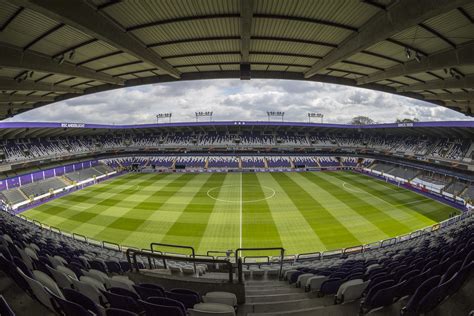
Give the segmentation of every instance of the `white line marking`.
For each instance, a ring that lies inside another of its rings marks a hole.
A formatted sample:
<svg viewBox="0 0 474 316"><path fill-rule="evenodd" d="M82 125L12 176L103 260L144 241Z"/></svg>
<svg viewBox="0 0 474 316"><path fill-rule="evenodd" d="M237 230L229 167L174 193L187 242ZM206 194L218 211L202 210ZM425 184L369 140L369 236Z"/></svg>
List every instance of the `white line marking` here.
<svg viewBox="0 0 474 316"><path fill-rule="evenodd" d="M422 203L426 202L431 201L431 199L427 199L425 196L425 200L419 200L403 203L397 204L393 204L371 193L367 191L363 191L355 189L352 189L346 185L352 186L354 185L344 182L343 181L342 187L348 191L356 193L368 194L382 202L386 204L388 204L393 207L397 207L404 206L417 203Z"/></svg>
<svg viewBox="0 0 474 316"><path fill-rule="evenodd" d="M239 199L231 200L217 198L211 193L218 189L225 187L236 187L236 185L221 185L223 186L214 187L210 188L206 193L208 197L214 200L222 202L231 203L250 203L264 201L274 197L276 195L276 191L270 187L262 186L257 186L264 189L265 189L269 192L271 192L270 195L269 195L264 198L252 200L243 200L241 196ZM249 187L258 187L255 185L249 185L251 186L246 186Z"/></svg>
<svg viewBox="0 0 474 316"><path fill-rule="evenodd" d="M243 217L242 211L242 207L243 203L242 198L242 173L240 173L240 247L238 248L242 248L242 215Z"/></svg>

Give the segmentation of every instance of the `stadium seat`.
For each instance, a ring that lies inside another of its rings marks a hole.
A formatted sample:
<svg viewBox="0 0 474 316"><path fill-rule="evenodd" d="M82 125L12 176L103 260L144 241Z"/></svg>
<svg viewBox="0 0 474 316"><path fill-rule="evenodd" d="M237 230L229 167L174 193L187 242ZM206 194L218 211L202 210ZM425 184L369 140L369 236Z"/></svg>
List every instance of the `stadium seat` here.
<svg viewBox="0 0 474 316"><path fill-rule="evenodd" d="M237 298L235 294L227 292L219 292L213 291L215 292L207 292L202 298L204 303L217 303L235 307L237 306Z"/></svg>
<svg viewBox="0 0 474 316"><path fill-rule="evenodd" d="M144 308L147 316L158 316L162 315L173 316L186 316L186 314L180 307L154 304L149 302L140 300L139 302Z"/></svg>
<svg viewBox="0 0 474 316"><path fill-rule="evenodd" d="M159 305L174 307L176 307L180 310L183 315L186 315L186 306L181 302L170 298L162 297L149 297L146 301L152 304Z"/></svg>
<svg viewBox="0 0 474 316"><path fill-rule="evenodd" d="M102 305L97 304L88 297L77 291L73 289L67 289L67 288L62 290L65 299L69 301L77 304L81 306L87 310L92 312L96 315L103 315L105 314L105 310L102 306Z"/></svg>
<svg viewBox="0 0 474 316"><path fill-rule="evenodd" d="M56 310L52 304L51 301L52 298L50 294L46 291L44 286L39 282L25 275L18 267L17 270L21 277L23 277L28 284L33 293L35 298L42 304L53 312L57 311Z"/></svg>
<svg viewBox="0 0 474 316"><path fill-rule="evenodd" d="M15 316L15 314L3 296L4 295L0 295L0 315L5 316Z"/></svg>
<svg viewBox="0 0 474 316"><path fill-rule="evenodd" d="M140 297L144 300L148 299L150 297L164 297L164 289L158 286L155 287L153 284L141 284L137 285L133 285L133 287Z"/></svg>
<svg viewBox="0 0 474 316"><path fill-rule="evenodd" d="M127 310L115 308L108 308L106 311L106 316L139 316L139 314Z"/></svg>
<svg viewBox="0 0 474 316"><path fill-rule="evenodd" d="M140 314L145 310L139 305L137 300L131 297L117 294L111 292L105 291L101 291L102 293L105 297L112 308L122 309L125 310L139 314Z"/></svg>
<svg viewBox="0 0 474 316"><path fill-rule="evenodd" d="M235 316L235 312L234 308L228 305L216 303L198 303L200 304L195 304L193 308L188 310L190 311L189 312L190 316Z"/></svg>
<svg viewBox="0 0 474 316"><path fill-rule="evenodd" d="M430 278L426 280L418 287L405 306L401 310L401 315L419 315L419 305L422 300L433 288L437 287L440 281L441 277L438 275Z"/></svg>

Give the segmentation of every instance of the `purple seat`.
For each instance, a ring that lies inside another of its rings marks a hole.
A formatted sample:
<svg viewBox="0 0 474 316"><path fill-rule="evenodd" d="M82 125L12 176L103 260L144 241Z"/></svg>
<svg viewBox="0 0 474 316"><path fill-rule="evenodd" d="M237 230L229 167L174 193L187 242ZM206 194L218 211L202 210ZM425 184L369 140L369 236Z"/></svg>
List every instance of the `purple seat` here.
<svg viewBox="0 0 474 316"><path fill-rule="evenodd" d="M401 315L418 315L418 306L423 297L424 297L435 287L439 284L441 277L439 276L432 276L432 277L423 282L416 290L414 294L410 298L406 306L401 309Z"/></svg>
<svg viewBox="0 0 474 316"><path fill-rule="evenodd" d="M182 303L187 308L193 308L194 305L200 302L199 298L192 294L188 294L171 292L165 292L165 296L174 300L176 300Z"/></svg>
<svg viewBox="0 0 474 316"><path fill-rule="evenodd" d="M334 279L329 279L325 281L322 283L319 291L320 295L334 294L337 293L338 290L340 286L344 281L344 279L340 278L332 278Z"/></svg>
<svg viewBox="0 0 474 316"><path fill-rule="evenodd" d="M1 294L0 296L0 315L5 316L15 316L15 314L8 304L5 299Z"/></svg>
<svg viewBox="0 0 474 316"><path fill-rule="evenodd" d="M371 288L367 293L367 294L361 302L360 306L362 310L366 310L367 311L373 308L378 305L372 300L377 299L383 300L380 298L381 294L378 294L381 290L389 288L395 286L396 284L394 280L385 280L385 281L378 283Z"/></svg>
<svg viewBox="0 0 474 316"><path fill-rule="evenodd" d="M73 302L81 306L97 315L100 315L100 312L97 306L90 298L79 292L75 290L66 288L62 290L63 294L68 301Z"/></svg>
<svg viewBox="0 0 474 316"><path fill-rule="evenodd" d="M137 300L140 298L137 294L129 290L122 288L116 287L112 287L107 290L112 293L129 297L134 299Z"/></svg>
<svg viewBox="0 0 474 316"><path fill-rule="evenodd" d="M140 300L139 302L144 308L147 316L160 316L164 315L169 316L186 316L186 315L180 307L174 306L160 305Z"/></svg>
<svg viewBox="0 0 474 316"><path fill-rule="evenodd" d="M129 311L138 314L144 311L142 306L138 304L137 300L128 296L121 295L106 291L101 291L106 298L109 303L111 308L115 308Z"/></svg>
<svg viewBox="0 0 474 316"><path fill-rule="evenodd" d="M364 304L365 309L370 310L391 305L394 302L398 295L400 287L407 281L396 284L388 287L380 288L372 297L369 302Z"/></svg>
<svg viewBox="0 0 474 316"><path fill-rule="evenodd" d="M89 263L92 269L95 269L103 272L107 274L108 273L107 268L104 262L96 260L90 260Z"/></svg>
<svg viewBox="0 0 474 316"><path fill-rule="evenodd" d="M114 261L106 261L105 263L107 268L110 273L114 273L121 274L123 273L122 269L119 263Z"/></svg>
<svg viewBox="0 0 474 316"><path fill-rule="evenodd" d="M63 312L65 314L63 315L72 316L95 316L94 312L89 311L82 306L74 302L69 301L61 298L57 296L51 291L49 289L45 288L45 289L53 298L53 299L59 308L59 310Z"/></svg>
<svg viewBox="0 0 474 316"><path fill-rule="evenodd" d="M164 291L161 287L157 286L157 288L150 287L146 286L143 286L146 284L143 284L139 285L133 285L133 286L135 290L143 300L145 300L150 297L164 297Z"/></svg>
<svg viewBox="0 0 474 316"><path fill-rule="evenodd" d="M146 301L149 303L156 305L159 305L171 307L175 307L179 308L181 312L182 312L184 316L186 313L186 308L184 304L179 301L170 298L162 297L149 297Z"/></svg>
<svg viewBox="0 0 474 316"><path fill-rule="evenodd" d="M138 316L138 314L136 313L121 309L115 308L108 308L106 311L106 316Z"/></svg>

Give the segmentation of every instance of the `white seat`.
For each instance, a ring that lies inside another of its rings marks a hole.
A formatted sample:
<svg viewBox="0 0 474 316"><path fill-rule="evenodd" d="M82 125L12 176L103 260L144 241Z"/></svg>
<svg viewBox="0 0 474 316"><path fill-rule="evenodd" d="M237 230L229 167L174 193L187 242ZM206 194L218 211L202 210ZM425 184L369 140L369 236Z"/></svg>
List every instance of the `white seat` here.
<svg viewBox="0 0 474 316"><path fill-rule="evenodd" d="M285 280L289 280L290 279L292 274L296 272L298 272L298 270L292 269L290 270L288 270L284 272L284 278Z"/></svg>
<svg viewBox="0 0 474 316"><path fill-rule="evenodd" d="M125 289L129 290L133 292L136 292L133 286L135 283L127 278L125 277L119 276L115 276L109 279L110 288L111 287L116 287Z"/></svg>
<svg viewBox="0 0 474 316"><path fill-rule="evenodd" d="M110 283L109 282L110 278L104 273L101 271L93 269L89 269L88 271L86 270L81 270L84 276L87 276L95 279L102 283L106 287L110 287Z"/></svg>
<svg viewBox="0 0 474 316"><path fill-rule="evenodd" d="M46 291L43 285L39 282L25 275L21 270L22 269L17 268L18 273L25 279L37 300L41 302L41 303L52 311L54 312L55 310L51 302L52 297Z"/></svg>
<svg viewBox="0 0 474 316"><path fill-rule="evenodd" d="M319 291L321 284L329 278L328 276L323 276L317 275L312 277L311 277L307 280L306 287L312 291L313 292Z"/></svg>
<svg viewBox="0 0 474 316"><path fill-rule="evenodd" d="M188 309L190 316L235 316L235 312L234 308L228 305L221 304L217 303L199 303L194 305L193 309Z"/></svg>
<svg viewBox="0 0 474 316"><path fill-rule="evenodd" d="M212 292L208 292L204 297L203 295L203 301L206 303L218 303L231 306L233 307L237 306L237 298L235 294L233 293L227 292L216 291Z"/></svg>
<svg viewBox="0 0 474 316"><path fill-rule="evenodd" d="M19 248L20 247L15 246L18 251L20 255L22 260L28 268L30 271L34 270L33 264L30 256L28 256L24 250Z"/></svg>
<svg viewBox="0 0 474 316"><path fill-rule="evenodd" d="M360 298L363 292L368 285L369 281L365 281L365 282L361 279L354 279L341 284L336 295L336 301L339 303L345 303L353 301Z"/></svg>
<svg viewBox="0 0 474 316"><path fill-rule="evenodd" d="M59 260L52 256L48 255L47 256L47 257L53 268L56 269L57 266L62 265L64 264Z"/></svg>
<svg viewBox="0 0 474 316"><path fill-rule="evenodd" d="M61 298L65 298L64 297L62 293L57 284L50 276L43 272L38 270L34 270L33 273L34 278L44 286L48 288L52 292L56 295Z"/></svg>
<svg viewBox="0 0 474 316"><path fill-rule="evenodd" d="M48 265L47 267L48 271L52 274L57 284L60 288L72 288L72 283L66 274L50 267Z"/></svg>
<svg viewBox="0 0 474 316"><path fill-rule="evenodd" d="M82 281L74 280L76 279L71 279L75 289L92 300L97 304L102 305L101 298L104 302L105 300L102 295L98 288L88 283Z"/></svg>
<svg viewBox="0 0 474 316"><path fill-rule="evenodd" d="M29 247L25 247L24 250L26 255L27 255L31 258L35 260L38 260L38 258L35 250Z"/></svg>
<svg viewBox="0 0 474 316"><path fill-rule="evenodd" d="M104 284L100 281L94 278L86 276L81 276L80 279L81 282L84 282L93 286L99 290L103 290L104 291L106 290Z"/></svg>
<svg viewBox="0 0 474 316"><path fill-rule="evenodd" d="M67 261L62 257L58 255L55 255L54 258L55 259L63 264L60 265L67 265Z"/></svg>
<svg viewBox="0 0 474 316"><path fill-rule="evenodd" d="M315 275L312 273L305 273L300 275L299 275L296 282L296 287L306 287L306 281Z"/></svg>
<svg viewBox="0 0 474 316"><path fill-rule="evenodd" d="M73 279L78 280L76 274L72 270L67 267L59 265L59 266L56 267L56 270L65 274L69 277Z"/></svg>

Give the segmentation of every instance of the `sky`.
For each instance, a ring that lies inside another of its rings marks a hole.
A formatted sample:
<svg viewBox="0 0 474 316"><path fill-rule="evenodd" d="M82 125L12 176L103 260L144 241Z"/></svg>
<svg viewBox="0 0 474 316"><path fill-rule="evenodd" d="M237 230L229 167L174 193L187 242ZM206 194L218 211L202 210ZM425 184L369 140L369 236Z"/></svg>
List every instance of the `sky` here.
<svg viewBox="0 0 474 316"><path fill-rule="evenodd" d="M118 124L143 124L156 122L156 114L172 112L172 122L195 121L195 111L212 111L214 121L237 120L267 120L267 111L284 111L284 121L308 121L307 112L323 113L325 123L349 123L353 117L361 115L370 117L377 123L392 123L398 118L416 118L421 121L460 120L470 120L469 117L446 108L421 101L376 91L333 84L285 80L253 79L247 82L235 79L208 80L165 83L120 89L83 96L52 104L15 116L7 121L31 121Z"/></svg>

